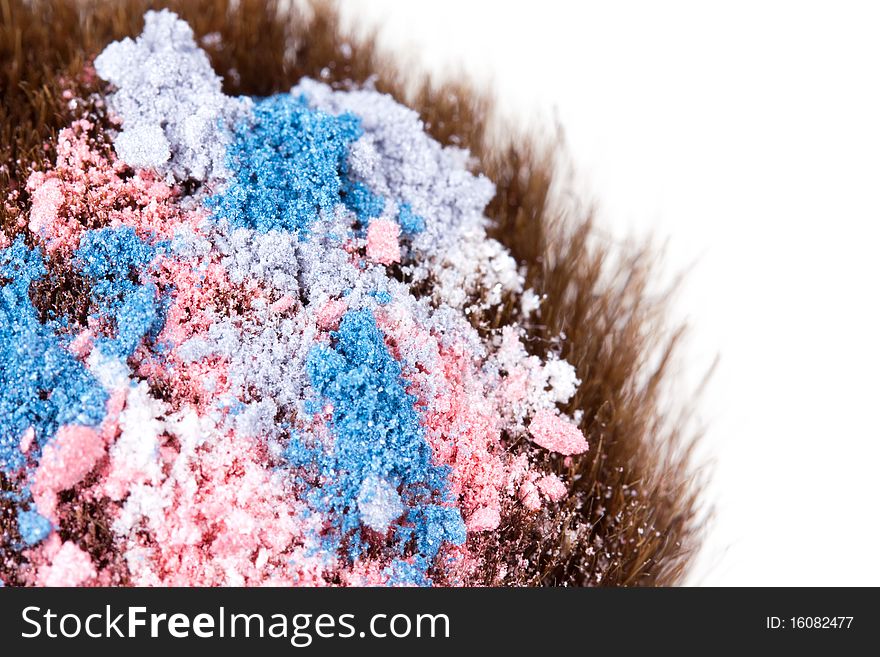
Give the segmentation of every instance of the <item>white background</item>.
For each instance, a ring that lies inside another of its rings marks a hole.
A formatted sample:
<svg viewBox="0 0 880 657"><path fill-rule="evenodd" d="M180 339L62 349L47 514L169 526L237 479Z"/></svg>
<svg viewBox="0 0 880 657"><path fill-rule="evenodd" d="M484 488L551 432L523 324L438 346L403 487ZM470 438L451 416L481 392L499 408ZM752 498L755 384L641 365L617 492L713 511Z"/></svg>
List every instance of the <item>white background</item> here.
<svg viewBox="0 0 880 657"><path fill-rule="evenodd" d="M880 5L839 2L634 2L442 0L342 0L345 12L358 27L382 26L382 41L432 70L464 70L482 84L493 84L507 112L563 124L590 195L599 202L602 225L617 236L652 235L667 244L666 274L692 269L673 311L692 325L687 375L697 376L719 352L721 361L702 408L710 429L702 451L715 464L708 496L716 504L716 517L690 583L710 585L880 585L878 563L878 373L880 366L877 286L880 276Z"/></svg>

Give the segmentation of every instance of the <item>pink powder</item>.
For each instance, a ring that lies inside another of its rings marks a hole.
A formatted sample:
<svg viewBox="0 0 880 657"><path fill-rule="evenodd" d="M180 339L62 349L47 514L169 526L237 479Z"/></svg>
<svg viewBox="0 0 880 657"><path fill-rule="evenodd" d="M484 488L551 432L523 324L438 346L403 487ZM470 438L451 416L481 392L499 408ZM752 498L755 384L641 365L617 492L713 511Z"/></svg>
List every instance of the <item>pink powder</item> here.
<svg viewBox="0 0 880 657"><path fill-rule="evenodd" d="M173 344L171 352L159 358L143 344L134 354L134 360L138 363L137 374L173 392L171 403L175 409L189 401L200 411L204 411L216 396L228 390L228 361L220 356L208 355L194 362L180 358L176 348L191 338L206 333L218 315L228 315L233 304L248 306L257 298L264 298L261 291L242 288L231 283L223 266L209 258L181 260L161 258L156 262L155 282L160 286L172 289L171 302L159 340Z"/></svg>
<svg viewBox="0 0 880 657"><path fill-rule="evenodd" d="M58 493L72 487L81 481L93 468L98 461L105 453L105 444L103 438L92 428L74 425L66 425L59 428L54 439L46 445L35 475L32 491L38 511L47 518L54 519Z"/></svg>
<svg viewBox="0 0 880 657"><path fill-rule="evenodd" d="M471 532L490 531L501 523L501 493L513 495L510 468L528 468L528 463L509 454L502 442L497 398L492 393L493 380L486 378L480 366L481 361L464 343L442 344L441 339L416 321L403 304L393 304L376 311L377 322L386 336L386 344L393 355L404 364L404 377L410 384L408 390L424 408L422 419L435 463L450 466L450 487ZM451 582L466 581L477 563L463 546L445 568Z"/></svg>
<svg viewBox="0 0 880 657"><path fill-rule="evenodd" d="M40 184L34 186L32 196L32 203L30 217L29 229L36 234L42 235L49 233L65 200L61 180L49 178ZM61 243L62 231L56 230L55 235L56 239L47 241L46 246L50 252L57 248ZM68 237L70 232L64 231L63 236Z"/></svg>
<svg viewBox="0 0 880 657"><path fill-rule="evenodd" d="M37 575L37 585L42 586L59 587L78 586L97 576L96 571L88 554L72 542L68 541L63 544L49 564L41 566Z"/></svg>
<svg viewBox="0 0 880 657"><path fill-rule="evenodd" d="M246 293L234 286L228 278L226 270L218 263L207 260L181 260L163 259L158 262L158 282L173 289L171 306L168 311L164 327L160 336L160 341L169 341L177 347L194 335L207 331L218 314L222 315L228 313L231 300L237 293L239 297L245 297ZM234 299L243 302L248 299Z"/></svg>
<svg viewBox="0 0 880 657"><path fill-rule="evenodd" d="M135 358L141 359L137 372L139 376L149 379L151 383L159 385L170 390L170 402L173 408L179 408L190 402L201 413L206 412L213 402L216 395L222 394L229 390L228 369L228 361L223 357L211 355L192 362L183 362L173 350L167 357L167 361L163 362L145 349L139 349L135 354Z"/></svg>
<svg viewBox="0 0 880 657"><path fill-rule="evenodd" d="M28 179L26 188L31 192L32 204L28 226L31 231L43 237L48 252L60 250L71 251L78 246L81 234L86 230L108 226L132 226L143 240L172 239L175 226L185 223L195 227L205 215L201 210L183 212L174 205L177 192L149 171L136 171L132 176L126 166L116 160L112 151L103 151L90 142L90 132L94 127L89 121L80 120L59 132L55 167L49 171L32 173Z"/></svg>
<svg viewBox="0 0 880 657"><path fill-rule="evenodd" d="M541 505L539 492L535 482L538 476L533 473L529 473L520 487L518 496L520 500L526 508L532 511L536 511L540 509Z"/></svg>
<svg viewBox="0 0 880 657"><path fill-rule="evenodd" d="M453 492L460 495L462 512L467 516L483 507L500 508L500 487L505 478L505 468L501 457L504 452L502 445L497 413L479 378L479 374L474 367L474 359L463 346L450 349L439 348L440 367L427 373L430 384L439 389L425 415L425 422L429 429L427 437L436 461L452 467L451 480Z"/></svg>
<svg viewBox="0 0 880 657"><path fill-rule="evenodd" d="M77 335L71 342L69 346L70 352L82 360L87 357L91 350L93 345L93 336L92 332L88 330L84 330Z"/></svg>
<svg viewBox="0 0 880 657"><path fill-rule="evenodd" d="M501 520L500 511L495 508L484 507L474 512L467 521L466 525L469 532L478 532L495 530L499 525Z"/></svg>
<svg viewBox="0 0 880 657"><path fill-rule="evenodd" d="M271 304L270 308L274 312L280 313L286 311L294 305L295 301L294 297L290 295L284 295L279 299Z"/></svg>
<svg viewBox="0 0 880 657"><path fill-rule="evenodd" d="M131 488L142 485L147 479L147 474L135 466L119 458L114 458L110 463L109 470L105 479L101 482L101 486L94 489L97 493L114 501L122 501L129 493Z"/></svg>
<svg viewBox="0 0 880 657"><path fill-rule="evenodd" d="M331 330L337 328L341 318L347 309L347 303L345 299L330 299L321 307L316 316L316 323L319 328L325 330Z"/></svg>
<svg viewBox="0 0 880 657"><path fill-rule="evenodd" d="M568 492L566 485L554 474L548 474L537 480L536 485L540 491L546 495L552 501L557 501L563 498Z"/></svg>
<svg viewBox="0 0 880 657"><path fill-rule="evenodd" d="M441 345L439 338L418 324L402 306L385 306L376 314L379 325L390 339L388 346L397 359L413 365L405 369L404 377L412 384L409 390L425 408L423 421L427 429L426 435L436 462L451 467L450 478L452 493L457 496L469 530L486 531L497 527L500 522L501 494L505 492L512 495L521 479L530 475L533 495L528 497L528 503L540 508L540 496L534 482L538 475L530 471L527 458L513 458L504 448L501 438L498 405L508 403L504 397L492 395L493 381L486 379L479 366L480 360L463 344Z"/></svg>
<svg viewBox="0 0 880 657"><path fill-rule="evenodd" d="M175 475L155 486L162 507L154 513L147 508L147 526L153 546L137 564L131 564L133 581L137 584L155 583L184 586L284 584L291 585L296 581L295 572L305 573L317 560L299 557L294 564L288 552L302 541L303 521L297 518L297 505L291 503L281 481L274 477L259 444L230 433L213 437L193 455L165 455L176 462L173 466Z"/></svg>
<svg viewBox="0 0 880 657"><path fill-rule="evenodd" d="M581 431L567 419L548 410L540 409L534 416L529 426L529 431L534 442L545 449L565 455L575 455L585 452L588 448L588 444Z"/></svg>
<svg viewBox="0 0 880 657"><path fill-rule="evenodd" d="M127 394L127 390L124 386L111 392L106 404L106 414L101 426L102 437L108 445L114 440L119 430L119 417L125 405Z"/></svg>
<svg viewBox="0 0 880 657"><path fill-rule="evenodd" d="M19 446L20 452L24 454L28 452L33 443L35 436L35 431L33 427L29 427L22 435Z"/></svg>
<svg viewBox="0 0 880 657"><path fill-rule="evenodd" d="M529 373L527 369L521 366L516 366L502 381L500 394L508 405L513 406L522 402L527 399L529 392L528 381L529 383Z"/></svg>
<svg viewBox="0 0 880 657"><path fill-rule="evenodd" d="M367 231L367 242L366 251L367 257L376 262L387 265L400 261L400 250L399 241L400 227L396 222L386 219L375 219L370 224Z"/></svg>
<svg viewBox="0 0 880 657"><path fill-rule="evenodd" d="M387 564L375 559L368 558L358 560L348 569L341 572L344 584L348 586L361 587L373 587L386 585L389 577L383 572Z"/></svg>

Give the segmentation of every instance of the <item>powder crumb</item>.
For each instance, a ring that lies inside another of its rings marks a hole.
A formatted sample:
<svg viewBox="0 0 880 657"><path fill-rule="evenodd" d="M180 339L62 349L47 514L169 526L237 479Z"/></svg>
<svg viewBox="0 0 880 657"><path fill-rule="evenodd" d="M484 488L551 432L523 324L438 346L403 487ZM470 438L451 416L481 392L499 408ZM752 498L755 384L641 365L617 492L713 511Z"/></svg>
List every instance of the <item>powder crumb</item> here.
<svg viewBox="0 0 880 657"><path fill-rule="evenodd" d="M295 303L295 299L290 295L285 295L279 299L271 304L270 309L274 312L281 313L291 308Z"/></svg>
<svg viewBox="0 0 880 657"><path fill-rule="evenodd" d="M136 125L119 134L115 141L116 152L123 155L125 163L136 168L153 168L161 166L169 160L171 156L170 146L162 129L157 125Z"/></svg>
<svg viewBox="0 0 880 657"><path fill-rule="evenodd" d="M35 431L33 427L29 427L22 435L21 440L20 438L19 448L22 454L27 453L33 443L35 436Z"/></svg>
<svg viewBox="0 0 880 657"><path fill-rule="evenodd" d="M67 587L78 586L95 577L96 571L88 554L72 542L66 541L49 564L41 567L37 575L37 584L41 586L56 587Z"/></svg>
<svg viewBox="0 0 880 657"><path fill-rule="evenodd" d="M536 485L540 491L546 495L552 501L557 501L563 498L567 492L567 487L555 474L548 474L537 480Z"/></svg>
<svg viewBox="0 0 880 657"><path fill-rule="evenodd" d="M335 329L347 308L347 302L343 299L330 299L320 309L317 314L316 319L317 326L324 330Z"/></svg>
<svg viewBox="0 0 880 657"><path fill-rule="evenodd" d="M381 264L389 265L400 261L400 248L399 243L400 227L396 222L386 219L376 219L370 223L367 232L367 244L366 248L367 256L372 260Z"/></svg>
<svg viewBox="0 0 880 657"><path fill-rule="evenodd" d="M523 482L519 490L518 496L523 505L530 511L535 511L539 510L541 505L539 492L535 482L536 476L534 473L530 473Z"/></svg>
<svg viewBox="0 0 880 657"><path fill-rule="evenodd" d="M491 531L497 529L501 521L500 512L496 508L483 507L474 512L467 521L467 528L469 532L478 532Z"/></svg>
<svg viewBox="0 0 880 657"><path fill-rule="evenodd" d="M363 524L380 533L385 533L392 522L404 512L404 508L400 496L395 488L386 481L369 475L362 483L357 499L357 506Z"/></svg>
<svg viewBox="0 0 880 657"><path fill-rule="evenodd" d="M540 308L541 302L541 298L530 288L523 291L520 303L522 313L524 317L528 318Z"/></svg>
<svg viewBox="0 0 880 657"><path fill-rule="evenodd" d="M550 411L542 409L535 414L529 426L529 432L532 437L533 442L544 448L567 456L580 454L588 450L588 444L581 431L567 419Z"/></svg>
<svg viewBox="0 0 880 657"><path fill-rule="evenodd" d="M93 340L94 336L92 332L88 330L84 330L77 335L71 342L68 349L76 356L81 359L85 359L89 354L93 345Z"/></svg>
<svg viewBox="0 0 880 657"><path fill-rule="evenodd" d="M59 428L54 440L45 447L36 474L32 491L40 513L48 518L53 518L57 501L57 494L76 485L89 473L105 452L104 439L94 430L85 426L67 425Z"/></svg>

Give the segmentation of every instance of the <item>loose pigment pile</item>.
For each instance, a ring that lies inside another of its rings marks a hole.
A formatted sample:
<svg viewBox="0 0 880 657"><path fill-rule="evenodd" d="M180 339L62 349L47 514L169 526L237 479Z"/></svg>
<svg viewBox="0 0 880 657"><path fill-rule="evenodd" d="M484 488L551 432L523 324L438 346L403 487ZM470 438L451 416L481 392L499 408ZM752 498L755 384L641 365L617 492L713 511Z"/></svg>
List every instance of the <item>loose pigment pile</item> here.
<svg viewBox="0 0 880 657"><path fill-rule="evenodd" d="M1 556L17 585L457 585L479 583L486 552L470 549L479 536L566 499L571 482L553 465L590 449L577 421L560 410L581 383L565 359L531 355L525 326L540 311L541 297L525 287L523 271L502 245L487 236L486 206L495 192L491 181L472 172L470 154L429 138L417 113L368 86L338 90L306 77L286 93L261 98L229 97L186 23L169 11L147 13L142 35L110 44L82 74L109 82L105 96L67 99L89 109L58 135L55 166L31 174L25 186L31 203L21 235L0 241L0 470L15 489L2 492L18 523ZM504 306L511 321L500 327L483 320ZM72 532L86 514L103 531ZM75 298L64 304L48 303L60 286Z"/></svg>

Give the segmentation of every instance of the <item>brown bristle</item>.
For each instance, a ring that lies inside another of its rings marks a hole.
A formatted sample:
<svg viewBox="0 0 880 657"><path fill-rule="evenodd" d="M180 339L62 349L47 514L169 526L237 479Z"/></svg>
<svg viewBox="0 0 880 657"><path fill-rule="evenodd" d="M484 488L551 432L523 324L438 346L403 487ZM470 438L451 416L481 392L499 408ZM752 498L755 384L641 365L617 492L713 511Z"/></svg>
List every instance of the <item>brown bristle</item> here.
<svg viewBox="0 0 880 657"><path fill-rule="evenodd" d="M78 110L62 97L65 88L85 99L102 84L81 71L110 41L139 33L146 8L169 7L190 23L197 37L219 33L221 45L204 44L227 93L264 95L287 90L304 75L341 87L375 77L376 87L419 111L429 132L442 143L469 148L498 190L486 213L494 222L491 233L525 266L526 284L545 297L538 321L530 326L530 345L537 351L555 348L575 367L582 386L566 410L582 412L581 426L591 450L567 464L552 458L553 467L573 481L574 493L566 503L536 514L517 514L496 532L470 539L475 551L498 557L492 572L482 573L482 584L537 585L668 585L680 582L700 539L699 485L689 461L694 438L683 421L666 415L661 404L666 373L682 334L665 326L664 299L646 294L655 263L649 248L632 248L626 257L611 258L612 250L594 236L594 218L587 208L560 204L550 190L568 184L570 175L557 157L561 144L514 126L499 128L490 97L463 80L438 81L396 68L393 58L378 49L374 36L358 37L344 33L335 5L323 1L286 9L272 0L219 0L92 2L72 0L5 0L0 3L0 194L0 227L8 237L24 231L28 200L24 184L30 172L55 158L51 148L58 130L75 118ZM62 269L50 267L50 276L33 293L47 301L36 307L82 321L88 290ZM82 526L64 530L90 539L84 549L103 560L109 535L99 503L71 500ZM510 302L501 316L480 318L482 330L517 320L518 310ZM4 543L15 539L6 507L0 507ZM562 226L577 222L576 232L562 240Z"/></svg>
<svg viewBox="0 0 880 657"><path fill-rule="evenodd" d="M91 293L88 281L73 270L68 259L55 255L47 259L47 275L32 282L29 289L29 296L38 313L41 323L51 319L67 319L69 326L85 326L87 322Z"/></svg>
<svg viewBox="0 0 880 657"><path fill-rule="evenodd" d="M114 544L114 539L107 505L112 503L109 499L92 499L81 494L85 486L78 486L61 493L58 508L60 518L59 535L62 540L71 540L89 554L94 564L113 579L104 583L108 585L124 586L129 584L129 577L126 564Z"/></svg>
<svg viewBox="0 0 880 657"><path fill-rule="evenodd" d="M0 471L0 579L7 585L14 586L23 584L26 579L26 570L30 567L26 558L17 550L3 548L18 546L21 542L18 525L18 506L14 498L21 494L21 487L4 473Z"/></svg>

